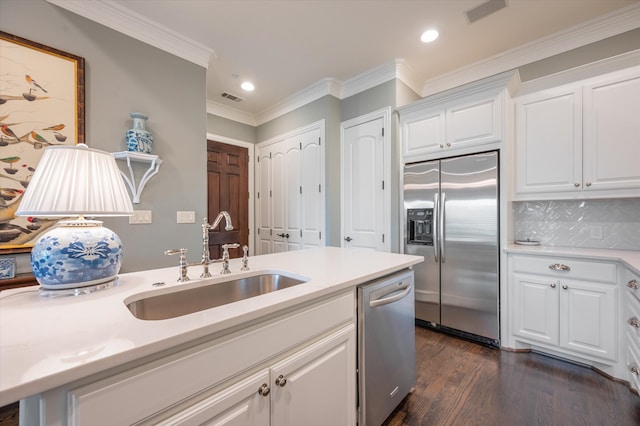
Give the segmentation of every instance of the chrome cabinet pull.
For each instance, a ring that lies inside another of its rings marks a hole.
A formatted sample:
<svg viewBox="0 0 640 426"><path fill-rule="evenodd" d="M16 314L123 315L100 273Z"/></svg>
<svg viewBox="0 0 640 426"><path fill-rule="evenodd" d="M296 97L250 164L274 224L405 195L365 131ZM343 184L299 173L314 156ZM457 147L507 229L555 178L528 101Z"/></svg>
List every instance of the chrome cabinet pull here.
<svg viewBox="0 0 640 426"><path fill-rule="evenodd" d="M352 238L348 236L343 239L347 242L351 242L352 240Z"/></svg>
<svg viewBox="0 0 640 426"><path fill-rule="evenodd" d="M593 184L590 182L586 182L586 186L589 187Z"/></svg>
<svg viewBox="0 0 640 426"><path fill-rule="evenodd" d="M635 317L633 317L628 320L628 324L632 326L632 327L639 328L640 326L640 320L639 320Z"/></svg>
<svg viewBox="0 0 640 426"><path fill-rule="evenodd" d="M637 280L633 279L626 284L628 288L635 290L639 289L638 288L638 284Z"/></svg>
<svg viewBox="0 0 640 426"><path fill-rule="evenodd" d="M555 283L551 283L550 286L552 288L556 288L556 284Z"/></svg>
<svg viewBox="0 0 640 426"><path fill-rule="evenodd" d="M577 182L575 183L574 184L575 187L579 187L580 185L581 184Z"/></svg>
<svg viewBox="0 0 640 426"><path fill-rule="evenodd" d="M258 390L258 394L262 396L268 396L270 392L270 389L267 383L263 383L259 389Z"/></svg>
<svg viewBox="0 0 640 426"><path fill-rule="evenodd" d="M636 376L639 376L640 374L640 368L636 365L634 364L629 367L630 372Z"/></svg>
<svg viewBox="0 0 640 426"><path fill-rule="evenodd" d="M569 287L565 284L566 285L562 285L562 289L567 290L568 288Z"/></svg>
<svg viewBox="0 0 640 426"><path fill-rule="evenodd" d="M567 265L556 263L555 264L551 264L549 265L549 269L553 271L563 272L567 272L571 270L571 268Z"/></svg>
<svg viewBox="0 0 640 426"><path fill-rule="evenodd" d="M277 379L275 381L276 385L281 386L279 387L283 387L286 385L287 381L287 380L283 375L279 375Z"/></svg>

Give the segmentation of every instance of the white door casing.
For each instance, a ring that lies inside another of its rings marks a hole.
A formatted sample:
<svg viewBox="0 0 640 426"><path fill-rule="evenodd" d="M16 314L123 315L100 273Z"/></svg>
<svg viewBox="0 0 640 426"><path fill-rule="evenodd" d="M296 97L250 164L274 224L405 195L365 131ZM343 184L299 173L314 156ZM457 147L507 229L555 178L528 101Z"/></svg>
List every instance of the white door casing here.
<svg viewBox="0 0 640 426"><path fill-rule="evenodd" d="M390 108L386 108L341 123L341 195L341 227L342 247L358 247L384 251L390 251L390 193L389 189L390 179L390 144L389 140L390 124Z"/></svg>

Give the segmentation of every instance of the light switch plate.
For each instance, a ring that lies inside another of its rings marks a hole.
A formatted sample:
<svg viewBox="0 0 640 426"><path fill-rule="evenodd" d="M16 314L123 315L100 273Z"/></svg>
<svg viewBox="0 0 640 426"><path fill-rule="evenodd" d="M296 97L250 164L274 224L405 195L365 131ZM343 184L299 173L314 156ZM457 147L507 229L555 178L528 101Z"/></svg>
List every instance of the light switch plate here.
<svg viewBox="0 0 640 426"><path fill-rule="evenodd" d="M148 210L136 210L135 212L134 210L134 215L129 217L129 224L151 224L152 222L152 211Z"/></svg>
<svg viewBox="0 0 640 426"><path fill-rule="evenodd" d="M195 223L195 212L193 211L177 211L177 223L181 224L190 223Z"/></svg>

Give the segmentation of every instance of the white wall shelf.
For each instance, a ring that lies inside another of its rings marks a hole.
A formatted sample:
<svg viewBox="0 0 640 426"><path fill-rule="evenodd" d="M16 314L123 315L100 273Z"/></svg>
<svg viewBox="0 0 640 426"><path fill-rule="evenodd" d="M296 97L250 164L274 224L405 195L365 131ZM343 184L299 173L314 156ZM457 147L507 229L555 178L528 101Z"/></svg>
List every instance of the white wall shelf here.
<svg viewBox="0 0 640 426"><path fill-rule="evenodd" d="M146 184L154 175L158 173L162 160L156 155L127 151L113 153L113 156L118 160L125 160L129 171L129 176L121 170L120 171L125 181L128 185L132 195L132 200L134 204L140 203L140 196ZM149 164L149 167L144 174L138 184L136 184L136 179L131 162L145 163Z"/></svg>

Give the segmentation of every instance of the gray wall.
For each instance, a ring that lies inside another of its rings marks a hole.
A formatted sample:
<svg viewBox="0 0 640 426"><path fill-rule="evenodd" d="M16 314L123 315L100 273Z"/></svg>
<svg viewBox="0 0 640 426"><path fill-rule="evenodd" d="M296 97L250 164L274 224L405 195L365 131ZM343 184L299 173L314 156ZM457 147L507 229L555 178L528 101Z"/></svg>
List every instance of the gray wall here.
<svg viewBox="0 0 640 426"><path fill-rule="evenodd" d="M149 181L141 197L141 204L134 205L135 210L152 210L153 223L148 225L128 225L128 218L104 218L105 225L113 229L121 237L125 251L122 272L127 272L176 265L179 259L162 254L165 249L177 247L189 248L191 260L199 258L201 246L199 222L206 213L206 71L207 70L43 1L0 0L0 27L3 31L84 57L86 76L86 141L89 146L111 152L126 150L124 134L131 126L130 111L140 111L149 115L147 126L154 136L153 154L159 155L163 160L159 173ZM176 224L177 210L192 210L196 212L196 224ZM18 269L24 262L24 256L20 256Z"/></svg>
<svg viewBox="0 0 640 426"><path fill-rule="evenodd" d="M258 142L256 136L257 131L256 127L235 121L210 114L207 114L207 132L218 135L245 142L254 143Z"/></svg>

